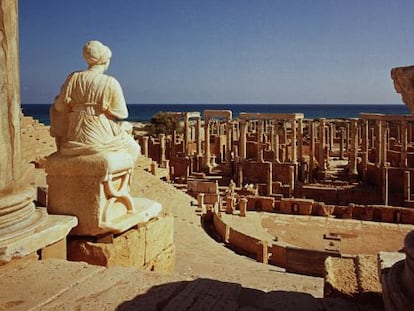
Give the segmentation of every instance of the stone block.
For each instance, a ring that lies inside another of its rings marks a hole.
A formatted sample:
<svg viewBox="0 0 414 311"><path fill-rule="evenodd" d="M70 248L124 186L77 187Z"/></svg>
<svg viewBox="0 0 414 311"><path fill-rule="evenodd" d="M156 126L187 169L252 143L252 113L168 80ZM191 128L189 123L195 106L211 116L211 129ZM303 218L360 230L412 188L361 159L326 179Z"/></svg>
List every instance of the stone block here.
<svg viewBox="0 0 414 311"><path fill-rule="evenodd" d="M310 199L295 199L295 201L294 201L298 206L298 210L300 215L311 215L312 213L313 206L314 200Z"/></svg>
<svg viewBox="0 0 414 311"><path fill-rule="evenodd" d="M170 273L174 271L175 270L176 260L176 248L174 244L173 244L168 247L168 248L164 250L154 258L148 262L144 264L144 270L159 272L166 273Z"/></svg>
<svg viewBox="0 0 414 311"><path fill-rule="evenodd" d="M88 238L72 237L68 243L68 260L75 261L83 261L93 265L108 266L120 266L142 268L145 262L145 240L146 228L144 227L131 229L113 238L112 243L102 243L96 242Z"/></svg>
<svg viewBox="0 0 414 311"><path fill-rule="evenodd" d="M383 207L381 210L381 221L386 222L390 222L391 224L394 220L394 209L392 208L387 207Z"/></svg>
<svg viewBox="0 0 414 311"><path fill-rule="evenodd" d="M367 296L371 296L372 299L375 295L380 301L381 297L381 286L378 273L377 255L360 255L356 256L355 263L358 280L359 293Z"/></svg>
<svg viewBox="0 0 414 311"><path fill-rule="evenodd" d="M166 249L174 243L173 217L169 216L164 216L151 221L145 226L146 230L145 241L145 263L149 262L156 257Z"/></svg>
<svg viewBox="0 0 414 311"><path fill-rule="evenodd" d="M54 258L52 259L61 259L66 260L67 256L66 238L64 238L59 241L45 247L45 248L41 249L41 258L42 260Z"/></svg>
<svg viewBox="0 0 414 311"><path fill-rule="evenodd" d="M288 199L282 198L280 201L280 212L283 213L288 214L292 214L292 203L290 199Z"/></svg>
<svg viewBox="0 0 414 311"><path fill-rule="evenodd" d="M277 266L284 267L286 266L286 247L282 245L278 244L272 244L271 248L271 252L270 263Z"/></svg>
<svg viewBox="0 0 414 311"><path fill-rule="evenodd" d="M103 266L117 266L134 267L142 269L147 269L146 267L157 264L159 266L165 266L168 268L156 268L166 271L175 265L175 259L171 258L175 255L175 250L170 252L166 251L174 245L173 234L174 230L173 223L173 218L170 216L166 216L157 218L129 230L119 235L107 235L108 238L102 237L98 239L94 237L80 237L72 236L68 243L68 259L74 261L83 261L91 264ZM165 254L166 258L161 254Z"/></svg>
<svg viewBox="0 0 414 311"><path fill-rule="evenodd" d="M326 271L324 283L324 297L332 297L351 298L357 294L358 290L357 276L355 271L354 260L353 258L340 258L328 257L325 262L325 269Z"/></svg>

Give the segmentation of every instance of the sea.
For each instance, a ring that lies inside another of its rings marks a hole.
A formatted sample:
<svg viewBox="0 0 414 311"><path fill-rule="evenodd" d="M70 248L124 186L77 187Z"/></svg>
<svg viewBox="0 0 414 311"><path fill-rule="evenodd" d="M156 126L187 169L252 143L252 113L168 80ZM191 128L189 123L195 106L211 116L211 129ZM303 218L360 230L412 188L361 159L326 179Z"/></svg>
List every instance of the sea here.
<svg viewBox="0 0 414 311"><path fill-rule="evenodd" d="M406 106L402 104L385 104L381 105L365 104L354 105L308 104L302 104L298 105L292 104L195 104L128 104L129 116L128 121L135 122L148 122L158 112L198 112L202 113L205 110L232 110L233 118L237 118L241 112L254 113L303 113L305 118L358 118L360 113L376 113L392 115L411 114ZM33 117L46 125L50 124L49 112L50 104L22 104L22 110L24 115Z"/></svg>

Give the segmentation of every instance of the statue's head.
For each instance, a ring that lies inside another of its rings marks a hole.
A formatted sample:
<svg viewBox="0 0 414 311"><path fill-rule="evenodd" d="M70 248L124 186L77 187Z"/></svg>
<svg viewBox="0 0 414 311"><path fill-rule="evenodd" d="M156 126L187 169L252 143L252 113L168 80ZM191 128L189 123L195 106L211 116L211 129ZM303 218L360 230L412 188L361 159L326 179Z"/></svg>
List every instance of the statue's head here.
<svg viewBox="0 0 414 311"><path fill-rule="evenodd" d="M85 60L89 66L100 65L104 65L108 66L112 55L112 53L110 49L99 41L95 40L93 40L86 43L83 48L83 56Z"/></svg>

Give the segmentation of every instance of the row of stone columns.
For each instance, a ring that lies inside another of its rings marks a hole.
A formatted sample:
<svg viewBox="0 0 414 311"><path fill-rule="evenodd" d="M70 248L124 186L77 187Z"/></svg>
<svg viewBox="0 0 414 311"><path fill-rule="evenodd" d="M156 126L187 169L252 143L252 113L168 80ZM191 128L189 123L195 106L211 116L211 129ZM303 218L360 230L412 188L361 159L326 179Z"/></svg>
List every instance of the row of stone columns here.
<svg viewBox="0 0 414 311"><path fill-rule="evenodd" d="M303 115L296 116L296 114L292 114L291 116L282 118L276 114L269 115L253 114L244 114L239 122L240 131L239 142L239 155L241 160L245 160L247 156L246 148L247 140L247 135L251 130L255 130L257 134L257 159L259 162L263 162L263 146L266 142L274 154L274 161L279 163L280 134L278 128L279 122L282 122L282 130L283 143L285 146L287 152L289 143L288 138L288 123L290 123L291 134L290 135L290 152L285 154L285 159L281 159L284 161L288 160L293 163L297 162L299 157L301 161L303 154ZM250 120L250 118L257 118L257 120Z"/></svg>
<svg viewBox="0 0 414 311"><path fill-rule="evenodd" d="M214 159L211 154L211 145L210 140L211 130L211 126L215 121L215 119L224 119L225 129L223 135L227 135L226 136L225 162L226 166L230 166L231 162L232 138L232 126L231 122L232 118L232 112L228 110L205 110L204 113L204 139L205 143L204 158L204 167L209 170L210 170L215 166Z"/></svg>

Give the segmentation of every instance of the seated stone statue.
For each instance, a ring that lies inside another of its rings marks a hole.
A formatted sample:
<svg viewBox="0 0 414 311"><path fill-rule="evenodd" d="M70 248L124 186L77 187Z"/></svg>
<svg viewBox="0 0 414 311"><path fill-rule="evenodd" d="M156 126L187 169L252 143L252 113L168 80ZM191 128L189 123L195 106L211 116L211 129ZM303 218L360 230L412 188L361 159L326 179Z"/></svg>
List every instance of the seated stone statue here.
<svg viewBox="0 0 414 311"><path fill-rule="evenodd" d="M108 233L121 233L138 224L157 216L162 209L159 203L143 198L134 198L128 193L135 160L140 153L140 148L131 135L131 124L117 120L127 118L128 113L124 97L119 83L113 78L103 73L109 66L111 54L110 49L98 41L90 41L83 47L83 55L89 66L88 69L70 74L63 85L51 108L51 133L56 139L58 151L47 158L46 167L48 190L48 213L73 215L78 217L78 226L71 231L71 235L97 236Z"/></svg>
<svg viewBox="0 0 414 311"><path fill-rule="evenodd" d="M116 79L103 73L109 68L111 53L110 49L98 41L88 41L83 48L83 55L89 67L85 70L73 72L67 78L62 87L60 92L51 108L51 135L55 137L58 149L61 154L72 155L92 154L104 151L119 151L123 150L129 153L135 161L140 152L140 147L131 137L132 127L129 123L117 121L128 117L128 111L120 84Z"/></svg>

